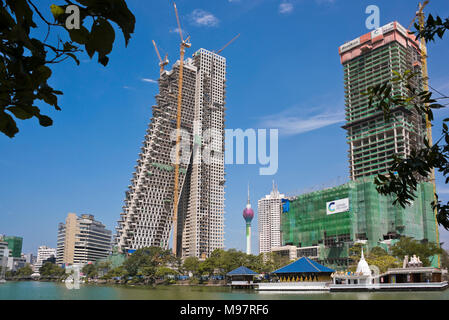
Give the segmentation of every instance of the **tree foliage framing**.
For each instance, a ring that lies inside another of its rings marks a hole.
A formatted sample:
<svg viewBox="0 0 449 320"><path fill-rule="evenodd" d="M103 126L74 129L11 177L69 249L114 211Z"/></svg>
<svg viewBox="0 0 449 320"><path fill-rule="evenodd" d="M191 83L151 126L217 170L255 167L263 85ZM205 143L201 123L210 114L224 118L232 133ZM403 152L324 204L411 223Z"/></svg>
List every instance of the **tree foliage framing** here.
<svg viewBox="0 0 449 320"><path fill-rule="evenodd" d="M57 110L61 110L58 101L58 95L63 95L62 91L56 90L47 84L52 74L51 66L71 58L79 65L78 55L84 51L92 58L97 53L99 63L105 66L109 63L108 55L112 50L115 39L115 32L111 23L115 23L122 31L127 46L134 31L135 23L135 18L127 6L125 0L79 0L75 1L65 0L62 6L52 5L48 12L41 12L33 0L0 0L0 131L12 139L19 131L16 120L24 120L36 117L41 126L47 127L53 125L53 120L46 115L41 114L40 109L36 106L36 102L41 101ZM65 21L71 16L66 13L66 7L74 4L79 8L80 29L67 29ZM47 31L44 39L38 39L34 37L35 29L39 29L35 19L40 19L40 23L47 26ZM52 31L56 32L56 36L53 42L48 41ZM45 18L50 14L51 19Z"/></svg>

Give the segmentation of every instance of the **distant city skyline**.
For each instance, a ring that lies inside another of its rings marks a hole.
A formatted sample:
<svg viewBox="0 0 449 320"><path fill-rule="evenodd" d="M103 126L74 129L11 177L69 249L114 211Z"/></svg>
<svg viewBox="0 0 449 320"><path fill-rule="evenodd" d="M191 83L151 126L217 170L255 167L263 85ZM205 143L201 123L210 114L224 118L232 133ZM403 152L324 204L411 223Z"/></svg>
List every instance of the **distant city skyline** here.
<svg viewBox="0 0 449 320"><path fill-rule="evenodd" d="M226 128L279 128L279 169L275 176L259 176L259 165L226 165L225 214L225 247L245 251L245 229L241 215L246 196L247 180L251 181L251 199L260 199L270 192L272 179L276 180L279 191L288 195L341 178L341 183L348 180L346 132L341 127L344 123L343 68L339 61L338 46L369 31L365 26L367 3L356 1L293 1L287 6L280 6L281 2L249 0L210 2L177 0L184 23L183 27L191 37L192 47L187 50L186 57L190 57L200 47L219 49L237 34L242 35L221 54L229 61L228 74ZM172 65L179 57L179 35L175 33L176 23L171 3L167 2L149 2L130 0L128 4L137 19L136 31L126 49L120 36L106 68L90 61L87 55L81 56L80 67L68 61L55 66L51 85L65 93L60 99L62 111L56 112L42 105L42 110L54 119L54 126L47 128L38 127L35 119L24 121L16 138L0 137L0 173L2 177L0 188L0 202L1 234L23 237L23 253L36 253L39 246L56 247L58 223L70 212L93 215L113 231L123 203L124 194L147 126L158 89L154 82L159 77L159 65L150 40L155 39L163 54L168 53ZM449 42L444 38L428 45L430 85L445 94L449 94L449 67L447 61ZM375 3L380 9L380 26L395 20L408 27L416 10L416 3L404 0L392 1L380 0ZM426 9L426 13L449 16L449 2L432 0ZM449 188L437 173L437 190L442 201L449 200ZM435 138L441 130L441 120L449 116L449 110L443 109L436 112L434 131ZM252 232L252 251L258 253L258 226L254 224ZM43 0L38 3L39 9L49 17L51 1ZM441 230L440 241L449 244L449 232ZM46 33L45 28L33 32ZM200 19L206 13L208 19Z"/></svg>

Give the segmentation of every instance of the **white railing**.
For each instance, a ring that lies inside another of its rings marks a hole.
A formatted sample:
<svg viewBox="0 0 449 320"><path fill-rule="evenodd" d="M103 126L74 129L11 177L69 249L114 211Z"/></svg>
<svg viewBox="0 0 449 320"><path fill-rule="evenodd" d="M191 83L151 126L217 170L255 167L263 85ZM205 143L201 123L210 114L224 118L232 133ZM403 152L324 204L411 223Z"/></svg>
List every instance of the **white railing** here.
<svg viewBox="0 0 449 320"><path fill-rule="evenodd" d="M232 281L231 284L234 285L252 285L253 283L253 281Z"/></svg>
<svg viewBox="0 0 449 320"><path fill-rule="evenodd" d="M329 282L278 282L274 283L257 283L257 290L268 290L293 291L298 290L296 291L307 290L329 290Z"/></svg>
<svg viewBox="0 0 449 320"><path fill-rule="evenodd" d="M386 283L364 284L331 284L329 289L364 289L362 288L378 290L387 289L418 289L422 288L433 289L440 289L444 288L448 286L448 281L443 282L415 283Z"/></svg>

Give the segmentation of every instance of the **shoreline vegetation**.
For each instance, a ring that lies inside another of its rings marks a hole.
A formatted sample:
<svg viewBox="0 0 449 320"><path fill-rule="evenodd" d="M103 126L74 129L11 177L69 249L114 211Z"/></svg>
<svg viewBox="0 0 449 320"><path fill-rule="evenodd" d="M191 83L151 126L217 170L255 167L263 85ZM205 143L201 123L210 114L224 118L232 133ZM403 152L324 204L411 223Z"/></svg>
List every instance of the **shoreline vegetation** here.
<svg viewBox="0 0 449 320"><path fill-rule="evenodd" d="M189 257L183 260L174 256L170 250L165 250L159 247L146 247L137 250L131 254L127 255L119 254L116 250L108 257L92 263L85 264L80 271L80 283L99 285L155 286L164 285L187 286L227 286L226 274L239 267L244 266L258 273L261 277L256 277L255 282L265 282L276 281L276 277L270 273L290 263L289 257L277 253L250 255L235 249L224 250L220 249L213 251L208 259L202 260L195 257ZM395 268L399 266L405 255L411 256L415 254L421 257L424 266L430 266L436 255L441 255L442 268L449 268L449 257L447 253L431 243L422 243L411 238L403 237L387 252L379 246L365 251L365 257L369 264L377 266L382 274L390 268ZM30 264L14 272L6 271L5 277L6 281L24 281L63 282L74 273L73 267L66 269L47 261L40 269L39 274L34 274ZM362 244L356 244L349 249L347 271L354 271L359 261L362 248Z"/></svg>
<svg viewBox="0 0 449 320"><path fill-rule="evenodd" d="M118 280L92 279L86 280L82 279L79 284L90 285L101 285L114 286L145 287L168 286L181 286L204 287L227 287L227 284L225 280L206 281L202 282L196 282L188 280L182 280L173 282L169 282L165 280L159 280L153 283L147 283L139 282L135 283L116 281ZM47 282L64 283L64 279L50 278L13 277L4 279L8 282Z"/></svg>

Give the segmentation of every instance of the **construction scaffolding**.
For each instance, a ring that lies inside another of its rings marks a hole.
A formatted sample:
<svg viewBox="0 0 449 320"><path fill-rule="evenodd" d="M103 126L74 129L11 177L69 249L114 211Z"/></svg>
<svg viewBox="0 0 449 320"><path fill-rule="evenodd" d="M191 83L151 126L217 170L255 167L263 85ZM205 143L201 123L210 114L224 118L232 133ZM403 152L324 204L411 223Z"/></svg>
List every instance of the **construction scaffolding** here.
<svg viewBox="0 0 449 320"><path fill-rule="evenodd" d="M181 99L179 99L180 69L180 61L176 61L171 70L163 70L159 82L159 93L156 97L157 104L153 107L153 115L149 126L129 189L126 193L125 205L117 228L117 244L121 252L127 252L149 246L159 246L168 250L170 243L170 234L173 229L173 249L176 255L183 258L191 256L206 259L214 249L224 248L224 186L225 180L224 157L224 138L226 63L225 58L205 49L199 49L194 55L183 62L183 70ZM173 161L173 150L179 140L177 133L180 128L183 150L178 157L179 161ZM209 151L210 159L202 159ZM212 134L207 138L207 131Z"/></svg>
<svg viewBox="0 0 449 320"><path fill-rule="evenodd" d="M349 145L349 150L348 154L351 180L378 174L385 174L392 163L392 155L394 154L405 157L414 149L424 146L423 142L426 135L426 122L425 115L420 115L414 108L395 107L391 110L392 118L386 122L383 112L374 105L370 105L369 96L361 94L368 91L369 87L385 83L395 77L394 71L403 74L407 69L418 74L409 81L412 86L419 91L423 88L422 65L420 49L420 45L413 36L408 34L405 28L396 21L382 27L375 35L369 33L358 38L355 45L348 48L347 44L340 47L340 55L344 70L344 76L346 107L346 124L342 127L347 130L347 141ZM404 84L396 82L392 86L392 95L407 95L407 90Z"/></svg>
<svg viewBox="0 0 449 320"><path fill-rule="evenodd" d="M298 196L295 200L291 201L289 210L282 215L281 226L283 245L294 245L300 247L319 247L319 262L338 269L344 269L349 264L349 248L358 242L365 243L368 250L378 246L382 247L387 250L402 236L412 237L417 240L425 240L436 243L437 235L431 203L433 199L433 185L429 182L421 182L418 187L416 200L409 206L405 208L392 204L394 198L380 195L377 191L372 177L355 180L340 186ZM328 205L342 199L348 199L349 206L346 211L330 214Z"/></svg>

